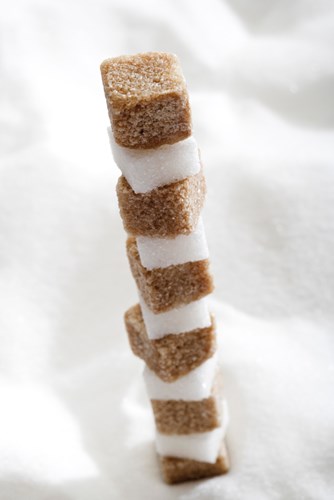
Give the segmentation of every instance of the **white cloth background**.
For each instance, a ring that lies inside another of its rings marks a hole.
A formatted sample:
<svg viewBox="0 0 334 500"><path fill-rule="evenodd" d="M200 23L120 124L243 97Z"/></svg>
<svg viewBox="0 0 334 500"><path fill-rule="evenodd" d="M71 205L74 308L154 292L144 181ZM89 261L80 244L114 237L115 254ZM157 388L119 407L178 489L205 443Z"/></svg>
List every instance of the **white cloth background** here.
<svg viewBox="0 0 334 500"><path fill-rule="evenodd" d="M252 0L176 0L172 1L134 0L16 0L4 2L0 22L1 41L0 294L0 500L215 499L234 500L328 500L334 497L334 364L333 353L334 245L334 55L334 8L331 0ZM179 55L189 87L195 135L201 148L209 190L204 215L216 284L212 307L217 315L221 359L231 420L227 438L233 467L227 476L170 488L161 482L153 445L153 422L141 375L143 364L131 354L123 326L122 313L137 300L125 255L123 233L114 188L118 173L111 156L106 129L108 121L98 64L106 57L151 50L171 51Z"/></svg>

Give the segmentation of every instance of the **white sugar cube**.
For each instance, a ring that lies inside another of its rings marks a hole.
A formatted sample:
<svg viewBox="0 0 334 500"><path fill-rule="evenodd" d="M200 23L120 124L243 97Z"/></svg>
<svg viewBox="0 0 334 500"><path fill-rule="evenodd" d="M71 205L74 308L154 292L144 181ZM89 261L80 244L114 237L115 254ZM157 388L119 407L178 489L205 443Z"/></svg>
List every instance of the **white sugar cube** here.
<svg viewBox="0 0 334 500"><path fill-rule="evenodd" d="M186 139L171 145L164 145L157 148L144 150L127 148L120 146L115 142L111 128L108 128L108 132L113 156L117 165L135 193L143 193L148 192L158 187L181 180L198 173L201 167L198 148L196 141L192 136Z"/></svg>
<svg viewBox="0 0 334 500"><path fill-rule="evenodd" d="M197 433L186 435L167 435L156 432L156 448L159 455L195 460L210 463L215 463L219 454L222 441L225 435L228 422L228 415L226 402L224 402L223 417L223 422L220 427L208 432L202 433Z"/></svg>
<svg viewBox="0 0 334 500"><path fill-rule="evenodd" d="M146 366L144 370L144 378L149 399L166 400L200 401L211 396L213 384L217 369L217 354L210 358L195 369L191 371L186 375L181 377L175 381L169 383L162 380L151 370Z"/></svg>
<svg viewBox="0 0 334 500"><path fill-rule="evenodd" d="M200 216L196 229L188 235L180 235L172 239L147 237L143 236L137 237L137 245L140 258L142 264L146 269L151 270L155 268L163 268L171 265L175 265L207 259L209 257L209 253L205 233L203 221Z"/></svg>
<svg viewBox="0 0 334 500"><path fill-rule="evenodd" d="M163 313L155 314L148 308L141 296L139 296L140 304L143 317L148 337L151 339L158 339L170 334L177 334L191 331L200 328L208 328L211 324L211 319L206 298L194 301L186 305Z"/></svg>

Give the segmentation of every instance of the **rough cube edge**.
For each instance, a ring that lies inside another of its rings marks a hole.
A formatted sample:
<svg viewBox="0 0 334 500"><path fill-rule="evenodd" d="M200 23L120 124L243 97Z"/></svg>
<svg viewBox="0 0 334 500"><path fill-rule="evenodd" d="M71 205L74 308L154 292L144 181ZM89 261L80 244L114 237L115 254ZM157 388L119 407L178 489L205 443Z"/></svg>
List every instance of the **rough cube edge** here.
<svg viewBox="0 0 334 500"><path fill-rule="evenodd" d="M178 58L172 54L156 52L146 53L107 59L101 63L101 72L104 90L111 124L116 142L123 147L145 149L159 146L165 144L172 144L190 136L192 132L191 123L191 115L188 94L185 81Z"/></svg>

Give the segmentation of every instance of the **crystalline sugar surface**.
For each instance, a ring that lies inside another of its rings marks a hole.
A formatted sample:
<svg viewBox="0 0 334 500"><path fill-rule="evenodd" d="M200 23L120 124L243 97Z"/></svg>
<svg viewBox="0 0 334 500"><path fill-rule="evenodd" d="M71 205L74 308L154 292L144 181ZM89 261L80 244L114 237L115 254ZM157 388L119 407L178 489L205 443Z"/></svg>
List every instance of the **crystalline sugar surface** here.
<svg viewBox="0 0 334 500"><path fill-rule="evenodd" d="M212 389L213 383L217 368L217 356L216 354L203 363L197 368L193 370L186 375L170 383L162 381L155 373L146 366L143 373L148 395L150 399L165 400L199 401L206 398L210 397Z"/></svg>
<svg viewBox="0 0 334 500"><path fill-rule="evenodd" d="M197 144L193 136L171 145L164 145L157 148L144 150L127 148L120 146L115 142L111 128L108 128L108 132L113 156L117 165L135 193L143 193L148 192L160 186L166 185L196 174L199 172L201 167L198 148Z"/></svg>
<svg viewBox="0 0 334 500"><path fill-rule="evenodd" d="M141 296L139 296L140 303L143 317L148 337L151 339L158 339L170 334L177 334L191 331L200 328L208 328L211 324L211 319L206 298L194 301L182 307L173 309L164 313L154 314L147 306Z"/></svg>
<svg viewBox="0 0 334 500"><path fill-rule="evenodd" d="M212 431L203 433L197 433L186 435L166 435L156 432L156 448L159 455L168 456L179 458L190 459L210 463L214 463L218 456L222 440L225 434L228 423L228 414L226 402L224 400L223 417L223 422L221 427L217 428Z"/></svg>
<svg viewBox="0 0 334 500"><path fill-rule="evenodd" d="M176 265L206 259L209 257L209 253L205 233L203 221L200 216L196 229L190 235L180 235L173 239L144 237L144 236L137 237L137 245L142 265L149 270L156 268L163 268L172 265Z"/></svg>

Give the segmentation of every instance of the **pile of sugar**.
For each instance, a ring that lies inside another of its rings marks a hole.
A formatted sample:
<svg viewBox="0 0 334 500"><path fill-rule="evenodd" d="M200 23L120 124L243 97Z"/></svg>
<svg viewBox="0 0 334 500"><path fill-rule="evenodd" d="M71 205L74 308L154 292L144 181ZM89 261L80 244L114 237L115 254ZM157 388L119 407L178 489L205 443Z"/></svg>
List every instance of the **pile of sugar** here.
<svg viewBox="0 0 334 500"><path fill-rule="evenodd" d="M1 127L3 150L0 187L2 251L1 283L1 356L0 497L6 499L133 500L143 491L147 500L333 500L334 493L333 236L333 112L331 87L334 5L327 2L255 2L256 10L250 2L213 1L209 10L205 2L163 2L122 0L82 3L79 13L77 2L47 3L39 1L10 3L0 20L2 31L11 38L1 60L5 112ZM141 376L143 365L130 354L120 312L137 300L124 255L124 237L112 192L119 172L111 167L104 127L106 113L95 64L103 54L134 52L170 44L186 63L187 78L191 86L196 135L201 145L209 192L206 207L205 222L216 279L218 329L222 342L221 356L224 384L231 417L227 437L233 467L226 477L171 488L162 484L154 450L153 420ZM144 21L133 28L137 15ZM77 21L78 29L73 38L73 26Z"/></svg>

